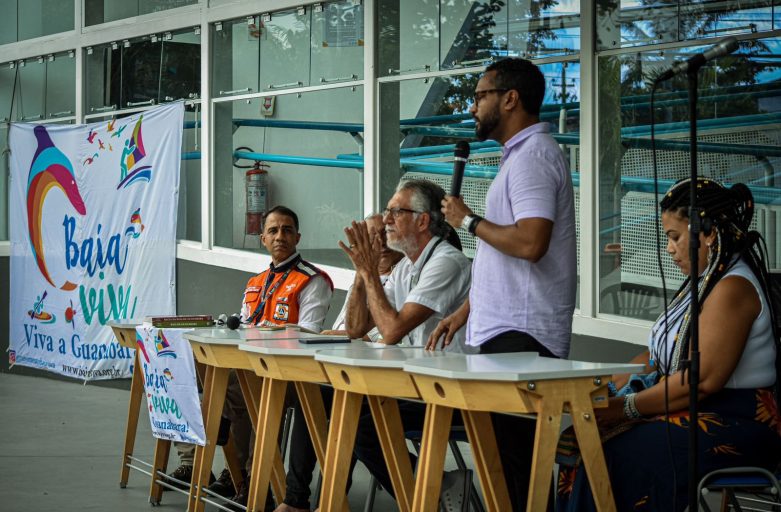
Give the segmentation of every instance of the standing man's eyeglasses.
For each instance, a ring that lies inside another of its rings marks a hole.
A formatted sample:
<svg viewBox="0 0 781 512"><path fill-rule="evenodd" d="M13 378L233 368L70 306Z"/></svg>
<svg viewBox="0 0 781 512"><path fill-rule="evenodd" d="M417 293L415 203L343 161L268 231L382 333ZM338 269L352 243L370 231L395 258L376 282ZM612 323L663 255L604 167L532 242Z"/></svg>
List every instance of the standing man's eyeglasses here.
<svg viewBox="0 0 781 512"><path fill-rule="evenodd" d="M494 88L490 89L487 89L479 91L475 91L473 97L475 105L479 104L479 103L486 95L490 93L501 92L506 92L510 90L506 88Z"/></svg>

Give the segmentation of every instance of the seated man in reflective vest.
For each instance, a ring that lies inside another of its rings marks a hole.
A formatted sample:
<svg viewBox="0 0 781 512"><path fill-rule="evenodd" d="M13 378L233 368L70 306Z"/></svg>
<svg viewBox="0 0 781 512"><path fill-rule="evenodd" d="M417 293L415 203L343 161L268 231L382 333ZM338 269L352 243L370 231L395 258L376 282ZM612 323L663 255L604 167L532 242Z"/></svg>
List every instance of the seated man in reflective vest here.
<svg viewBox="0 0 781 512"><path fill-rule="evenodd" d="M249 280L245 289L241 312L242 323L250 325L273 325L296 324L305 329L314 332L320 332L328 311L334 286L329 276L301 258L297 251L297 245L300 239L298 215L285 206L276 206L267 212L260 240L271 255L270 267ZM239 456L247 471L251 468L251 457L254 441L251 425L237 379L232 371L229 384L224 413L231 421L231 431ZM209 489L224 496L233 496L233 501L246 506L249 479L244 477L244 483L235 493L229 473L226 468Z"/></svg>

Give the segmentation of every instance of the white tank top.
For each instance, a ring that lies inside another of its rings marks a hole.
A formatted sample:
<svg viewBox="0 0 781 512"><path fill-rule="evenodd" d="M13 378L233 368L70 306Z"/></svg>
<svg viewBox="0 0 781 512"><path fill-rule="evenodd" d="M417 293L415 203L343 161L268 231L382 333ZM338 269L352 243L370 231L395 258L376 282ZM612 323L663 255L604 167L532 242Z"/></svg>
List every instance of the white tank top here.
<svg viewBox="0 0 781 512"><path fill-rule="evenodd" d="M722 278L737 276L744 278L752 284L759 298L761 305L761 311L753 323L741 357L733 373L725 385L726 388L745 389L768 387L774 384L776 379L775 361L776 355L776 346L773 336L770 315L770 309L758 280L744 260L740 259ZM652 329L649 342L651 355L668 361L673 345L673 338L683 320L683 313L688 310L689 300L680 303L678 308L668 311L668 342L664 348L664 316L658 319ZM664 366L663 361L655 361L661 370Z"/></svg>

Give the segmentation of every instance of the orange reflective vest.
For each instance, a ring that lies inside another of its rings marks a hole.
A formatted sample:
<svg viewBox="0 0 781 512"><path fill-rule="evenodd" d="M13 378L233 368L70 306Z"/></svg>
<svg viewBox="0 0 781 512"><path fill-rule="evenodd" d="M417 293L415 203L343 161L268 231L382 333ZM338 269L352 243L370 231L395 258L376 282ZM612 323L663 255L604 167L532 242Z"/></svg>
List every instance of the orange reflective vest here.
<svg viewBox="0 0 781 512"><path fill-rule="evenodd" d="M252 325L279 325L289 323L297 323L299 319L299 295L312 278L318 275L322 275L333 290L333 283L327 274L299 257L277 269L268 269L249 280L245 289L242 307L242 320L247 321L252 320ZM257 310L262 304L262 311Z"/></svg>

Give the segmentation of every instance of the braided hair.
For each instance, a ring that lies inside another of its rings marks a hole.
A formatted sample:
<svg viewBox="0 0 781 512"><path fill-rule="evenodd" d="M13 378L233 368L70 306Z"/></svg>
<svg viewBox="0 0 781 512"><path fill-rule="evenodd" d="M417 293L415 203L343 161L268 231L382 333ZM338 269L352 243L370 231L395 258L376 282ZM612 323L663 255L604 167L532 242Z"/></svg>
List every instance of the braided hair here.
<svg viewBox="0 0 781 512"><path fill-rule="evenodd" d="M745 184L737 183L728 188L717 182L706 178L698 178L696 182L697 205L705 234L712 230L715 234L715 242L709 249L707 266L697 285L700 306L719 281L737 261L739 256L749 266L761 285L767 303L770 308L770 318L777 346L776 371L780 376L781 351L778 346L779 332L770 291L771 282L766 263L767 251L764 240L758 232L750 229L754 211L753 195ZM684 179L677 182L669 189L660 203L661 211L683 218L689 217L691 179ZM675 371L679 369L681 360L688 356L690 319L687 313L675 338L676 342L668 369ZM673 309L691 295L692 276L697 274L696 267L685 280L669 307Z"/></svg>

